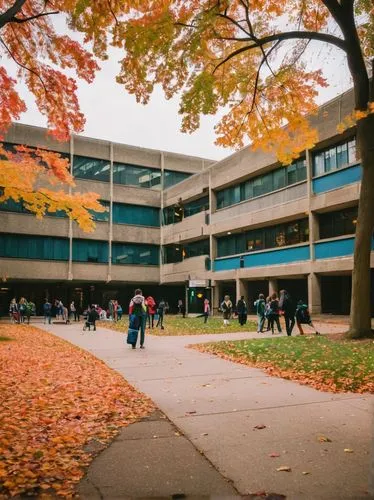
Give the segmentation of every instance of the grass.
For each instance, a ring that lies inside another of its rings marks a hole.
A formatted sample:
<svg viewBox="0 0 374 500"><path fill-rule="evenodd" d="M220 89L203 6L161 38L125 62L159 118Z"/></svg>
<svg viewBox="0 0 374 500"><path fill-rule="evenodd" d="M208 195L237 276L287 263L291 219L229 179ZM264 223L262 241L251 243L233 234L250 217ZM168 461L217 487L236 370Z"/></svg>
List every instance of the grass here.
<svg viewBox="0 0 374 500"><path fill-rule="evenodd" d="M223 333L256 331L258 325L253 321L247 321L247 325L240 326L237 319L231 320L229 325L224 325L221 317L210 317L205 325L204 322L204 318L186 318L180 316L166 315L164 318L164 331L159 328L147 329L147 333L154 335L163 336L199 335L202 334L216 334ZM107 321L108 322L100 322L100 326L106 327L121 332L126 332L128 328L128 320L127 317L115 323Z"/></svg>
<svg viewBox="0 0 374 500"><path fill-rule="evenodd" d="M233 361L263 368L270 374L288 379L292 379L319 389L335 392L374 392L374 341L363 341L359 342L329 339L328 337L300 336L296 337L270 338L257 340L229 341L192 346L203 352L208 352Z"/></svg>
<svg viewBox="0 0 374 500"><path fill-rule="evenodd" d="M0 336L0 342L5 341L11 341L12 339L8 337Z"/></svg>

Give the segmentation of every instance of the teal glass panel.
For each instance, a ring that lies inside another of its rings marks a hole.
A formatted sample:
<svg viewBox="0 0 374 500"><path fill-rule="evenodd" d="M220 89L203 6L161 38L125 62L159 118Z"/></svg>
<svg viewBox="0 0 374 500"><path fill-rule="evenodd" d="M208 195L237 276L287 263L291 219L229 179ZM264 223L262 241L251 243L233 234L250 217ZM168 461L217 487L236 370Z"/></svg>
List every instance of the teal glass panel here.
<svg viewBox="0 0 374 500"><path fill-rule="evenodd" d="M60 260L67 261L69 258L69 240L64 238L60 238L37 236L32 236L9 234L4 233L0 235L0 257L9 258L31 259L46 260Z"/></svg>
<svg viewBox="0 0 374 500"><path fill-rule="evenodd" d="M112 243L112 264L135 265L159 265L159 246L155 245L151 245Z"/></svg>
<svg viewBox="0 0 374 500"><path fill-rule="evenodd" d="M106 211L102 212L99 212L91 211L94 220L100 222L108 222L110 218L110 204L108 201L100 200L100 204L106 208Z"/></svg>
<svg viewBox="0 0 374 500"><path fill-rule="evenodd" d="M76 178L93 180L106 182L110 181L110 160L97 159L83 156L74 155L73 160L73 174Z"/></svg>
<svg viewBox="0 0 374 500"><path fill-rule="evenodd" d="M114 203L113 206L113 223L118 224L126 224L140 226L144 226L159 227L160 223L160 211L157 207L152 207L133 205L128 204Z"/></svg>
<svg viewBox="0 0 374 500"><path fill-rule="evenodd" d="M104 241L75 239L73 241L73 254L72 252L73 261L81 262L104 263L108 263L108 243Z"/></svg>
<svg viewBox="0 0 374 500"><path fill-rule="evenodd" d="M181 172L166 170L164 172L164 188L167 188L172 186L186 179L192 175L191 173Z"/></svg>
<svg viewBox="0 0 374 500"><path fill-rule="evenodd" d="M15 202L14 200L10 198L4 202L0 203L0 211L3 211L17 213L29 214L36 215L30 211L24 206L24 202L22 201ZM54 212L46 212L45 216L49 216L62 218L67 217L66 211L58 210Z"/></svg>
<svg viewBox="0 0 374 500"><path fill-rule="evenodd" d="M208 210L209 208L209 197L207 196L202 198L201 198L185 204L183 208L184 208L184 217L188 217L193 215L202 211Z"/></svg>

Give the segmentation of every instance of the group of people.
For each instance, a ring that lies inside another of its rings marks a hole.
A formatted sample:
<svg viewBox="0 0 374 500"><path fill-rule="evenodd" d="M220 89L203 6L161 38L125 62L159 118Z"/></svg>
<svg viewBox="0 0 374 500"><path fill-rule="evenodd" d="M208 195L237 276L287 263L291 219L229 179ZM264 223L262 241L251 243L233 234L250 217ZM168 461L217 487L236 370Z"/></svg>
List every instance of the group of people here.
<svg viewBox="0 0 374 500"><path fill-rule="evenodd" d="M266 331L271 331L274 335L274 324L276 325L278 333L282 333L280 322L280 317L283 316L284 318L287 336L291 336L296 322L300 335L304 335L303 324L307 324L312 327L317 335L320 335L314 326L310 316L307 304L300 300L296 304L287 290L281 290L279 298L276 292L265 299L264 295L260 294L258 298L254 303L256 309L257 319L257 333L262 333L265 329L265 321L267 321Z"/></svg>
<svg viewBox="0 0 374 500"><path fill-rule="evenodd" d="M25 323L29 324L31 316L36 314L36 306L32 301L28 301L25 297L21 297L17 303L16 297L12 299L9 306L9 314L12 322L18 324Z"/></svg>
<svg viewBox="0 0 374 500"><path fill-rule="evenodd" d="M312 327L317 335L320 335L314 326L310 316L307 304L300 300L296 304L287 290L281 290L279 298L276 292L265 299L264 294L259 294L258 298L254 303L257 316L257 333L261 333L265 331L271 331L274 335L274 327L276 326L278 333L282 333L280 318L282 315L284 318L287 336L291 336L296 322L300 335L304 335L304 331L302 325L306 324ZM220 305L220 311L222 312L224 325L228 325L231 318L234 312L234 307L229 295L225 295L224 299ZM235 311L237 315L240 326L246 324L248 309L244 296L241 296L236 305ZM205 305L206 300L209 303L206 298L204 302L204 315L206 310L210 311L210 307Z"/></svg>

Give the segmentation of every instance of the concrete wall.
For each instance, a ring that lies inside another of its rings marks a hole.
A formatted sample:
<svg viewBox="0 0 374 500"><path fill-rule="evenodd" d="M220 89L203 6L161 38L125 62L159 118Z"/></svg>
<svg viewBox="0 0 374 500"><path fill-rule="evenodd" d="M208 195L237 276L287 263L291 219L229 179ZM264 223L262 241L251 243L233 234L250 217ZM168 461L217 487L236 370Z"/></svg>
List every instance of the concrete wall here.
<svg viewBox="0 0 374 500"><path fill-rule="evenodd" d="M163 241L164 245L174 243L178 243L181 241L185 242L200 238L203 236L208 236L210 233L210 227L205 223L206 219L206 212L204 211L183 219L182 221L176 224L168 225L163 228Z"/></svg>
<svg viewBox="0 0 374 500"><path fill-rule="evenodd" d="M210 271L206 271L205 265L207 256L199 256L197 257L192 257L178 263L164 264L161 269L161 283L175 283L177 282L182 283L188 280L199 279L209 279L210 275Z"/></svg>

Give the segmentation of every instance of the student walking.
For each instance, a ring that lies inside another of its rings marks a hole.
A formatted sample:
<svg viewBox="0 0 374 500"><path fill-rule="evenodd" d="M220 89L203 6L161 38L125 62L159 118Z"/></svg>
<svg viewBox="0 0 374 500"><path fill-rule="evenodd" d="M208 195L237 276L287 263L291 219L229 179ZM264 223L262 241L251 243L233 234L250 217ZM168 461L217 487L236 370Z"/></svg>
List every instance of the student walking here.
<svg viewBox="0 0 374 500"><path fill-rule="evenodd" d="M277 294L274 292L271 297L270 306L269 318L270 320L270 328L272 332L273 335L274 333L274 322L276 323L277 327L278 333L282 333L282 332L279 319L280 315L279 303Z"/></svg>
<svg viewBox="0 0 374 500"><path fill-rule="evenodd" d="M204 301L204 323L207 323L208 318L210 314L210 303L208 299L206 298Z"/></svg>
<svg viewBox="0 0 374 500"><path fill-rule="evenodd" d="M307 304L303 303L303 301L299 300L297 304L296 312L295 315L296 319L296 323L298 327L300 335L304 335L304 332L301 325L303 324L307 324L308 325L314 329L316 335L320 335L320 334L315 327L312 322L308 308Z"/></svg>
<svg viewBox="0 0 374 500"><path fill-rule="evenodd" d="M129 307L130 324L130 328L140 331L140 348L144 349L145 334L146 320L146 310L145 299L143 295L141 289L136 289L134 297L131 299ZM132 348L135 349L136 347L137 338L135 338L135 342L132 342Z"/></svg>
<svg viewBox="0 0 374 500"><path fill-rule="evenodd" d="M30 318L31 316L36 314L36 308L35 303L31 302L33 301L28 301L26 304L26 312L27 324L30 324Z"/></svg>
<svg viewBox="0 0 374 500"><path fill-rule="evenodd" d="M256 309L257 319L257 333L262 333L263 331L265 319L265 298L263 294L259 294L259 295L258 299L254 302L254 305Z"/></svg>
<svg viewBox="0 0 374 500"><path fill-rule="evenodd" d="M74 316L74 321L76 321L76 307L74 302L73 300L70 304L69 309L69 317L73 318Z"/></svg>
<svg viewBox="0 0 374 500"><path fill-rule="evenodd" d="M52 304L47 300L49 299L45 299L45 302L43 306L44 322L46 324L51 324L52 306Z"/></svg>
<svg viewBox="0 0 374 500"><path fill-rule="evenodd" d="M223 315L223 321L224 325L229 325L229 319L231 318L232 310L233 306L229 295L225 295L220 307L222 311Z"/></svg>
<svg viewBox="0 0 374 500"><path fill-rule="evenodd" d="M247 306L243 296L241 296L241 297L238 301L236 307L236 312L237 310L239 324L242 326L246 324L247 318Z"/></svg>
<svg viewBox="0 0 374 500"><path fill-rule="evenodd" d="M24 323L25 318L27 309L27 300L23 297L22 297L19 302L18 308L19 306L20 323Z"/></svg>
<svg viewBox="0 0 374 500"><path fill-rule="evenodd" d="M99 318L99 315L94 305L91 305L88 309L87 319L83 327L83 331L84 331L88 328L89 332L91 330L91 326L93 326L93 330L96 331L96 322Z"/></svg>
<svg viewBox="0 0 374 500"><path fill-rule="evenodd" d="M160 328L163 330L164 329L163 322L166 305L165 301L162 298L158 305L157 312L159 317L156 325L156 329L160 324Z"/></svg>
<svg viewBox="0 0 374 500"><path fill-rule="evenodd" d="M279 307L283 311L284 315L285 322L287 334L289 336L291 336L293 328L295 324L295 314L296 308L290 294L285 290L281 290L280 295Z"/></svg>
<svg viewBox="0 0 374 500"><path fill-rule="evenodd" d="M145 304L146 302L147 312L148 328L154 328L154 318L157 310L156 306L156 302L152 296L148 296L146 299Z"/></svg>
<svg viewBox="0 0 374 500"><path fill-rule="evenodd" d="M10 303L9 308L9 312L11 319L12 322L15 323L19 323L20 321L19 307L15 298L13 298Z"/></svg>

